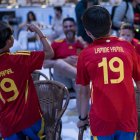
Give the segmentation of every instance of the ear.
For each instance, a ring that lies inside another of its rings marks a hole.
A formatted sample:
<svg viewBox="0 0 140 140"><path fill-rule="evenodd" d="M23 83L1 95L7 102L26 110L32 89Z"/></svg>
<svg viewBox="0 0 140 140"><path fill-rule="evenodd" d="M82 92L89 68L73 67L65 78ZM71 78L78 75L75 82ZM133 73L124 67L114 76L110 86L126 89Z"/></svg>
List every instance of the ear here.
<svg viewBox="0 0 140 140"><path fill-rule="evenodd" d="M13 41L12 38L10 38L6 41L6 45L5 46L11 47L13 45Z"/></svg>
<svg viewBox="0 0 140 140"><path fill-rule="evenodd" d="M6 45L4 46L9 46L7 45L11 44L11 40L9 38L6 42Z"/></svg>
<svg viewBox="0 0 140 140"><path fill-rule="evenodd" d="M89 37L90 37L93 41L94 37L89 31L85 29L86 32Z"/></svg>

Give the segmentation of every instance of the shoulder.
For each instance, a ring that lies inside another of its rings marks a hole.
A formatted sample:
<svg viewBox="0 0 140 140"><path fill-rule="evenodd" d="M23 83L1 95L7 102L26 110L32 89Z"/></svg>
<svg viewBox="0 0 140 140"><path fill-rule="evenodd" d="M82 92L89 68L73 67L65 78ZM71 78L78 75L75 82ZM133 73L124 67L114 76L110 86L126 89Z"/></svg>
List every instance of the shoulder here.
<svg viewBox="0 0 140 140"><path fill-rule="evenodd" d="M140 46L140 41L138 39L134 38L132 41L132 43L135 47L136 44L136 46Z"/></svg>
<svg viewBox="0 0 140 140"><path fill-rule="evenodd" d="M76 6L75 9L78 10L80 9L81 11L81 8L85 8L84 3L83 1L79 1Z"/></svg>
<svg viewBox="0 0 140 140"><path fill-rule="evenodd" d="M17 56L22 56L20 57L25 56L29 56L40 55L44 55L44 52L42 51L16 51L18 52L10 53L10 55Z"/></svg>
<svg viewBox="0 0 140 140"><path fill-rule="evenodd" d="M76 14L80 14L79 15L83 13L85 11L86 7L84 3L84 2L81 1L76 5L75 10Z"/></svg>
<svg viewBox="0 0 140 140"><path fill-rule="evenodd" d="M57 44L62 43L66 40L64 39L57 39L52 43L54 44L55 43L59 43Z"/></svg>
<svg viewBox="0 0 140 140"><path fill-rule="evenodd" d="M91 53L91 48L92 50L94 46L91 44L88 45L88 46L81 51L80 55L88 55L86 54Z"/></svg>
<svg viewBox="0 0 140 140"><path fill-rule="evenodd" d="M55 49L59 47L59 46L63 46L65 42L65 39L60 39L53 41L51 45L53 49Z"/></svg>
<svg viewBox="0 0 140 140"><path fill-rule="evenodd" d="M28 56L31 55L31 51L18 51L14 53L11 53L11 55L23 55L24 57L24 55Z"/></svg>
<svg viewBox="0 0 140 140"><path fill-rule="evenodd" d="M133 48L135 47L132 47L134 45L132 43L127 41L123 39L118 38L118 42L119 41L121 45L125 47L126 45L126 47L130 46Z"/></svg>

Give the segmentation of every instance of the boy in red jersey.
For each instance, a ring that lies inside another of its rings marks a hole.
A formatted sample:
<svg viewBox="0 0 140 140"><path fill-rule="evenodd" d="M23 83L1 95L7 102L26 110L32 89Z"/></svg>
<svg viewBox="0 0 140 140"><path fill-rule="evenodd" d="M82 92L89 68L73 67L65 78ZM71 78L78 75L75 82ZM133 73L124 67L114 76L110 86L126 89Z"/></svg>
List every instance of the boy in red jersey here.
<svg viewBox="0 0 140 140"><path fill-rule="evenodd" d="M111 37L109 34L111 26L111 22L110 15L106 9L102 7L98 6L93 6L85 11L82 20L86 31L89 36L93 39L93 43L91 44L81 52L78 58L77 71L77 84L80 84L80 94L78 94L81 102L80 103L81 108L79 116L80 120L77 125L80 127L84 126L87 122L88 109L89 97L91 97L91 104L89 116L89 123L92 136L91 137L92 140L134 140L138 125L138 116L136 108L135 94L134 89L132 78L134 78L138 88L140 89L140 64L138 64L138 56L135 51L134 47L129 43L116 37ZM92 84L92 90L90 96L90 81Z"/></svg>
<svg viewBox="0 0 140 140"><path fill-rule="evenodd" d="M120 28L119 35L120 38L124 39L132 44L135 48L138 54L140 55L140 41L138 39L134 38L134 28L131 24L127 23L123 23Z"/></svg>
<svg viewBox="0 0 140 140"><path fill-rule="evenodd" d="M12 47L14 38L13 39L12 30L9 25L3 22L0 22L0 131L4 140L25 140L25 136L28 136L30 139L35 140L40 140L40 139L43 134L43 122L41 118L41 112L38 99L36 92L31 75L32 72L37 69L41 69L42 67L43 61L45 57L45 59L52 58L53 56L53 51L42 32L39 29L39 28L32 24L31 25L27 25L29 30L35 32L39 37L43 45L43 47L44 53L43 51L33 52L26 51L14 53L9 53L9 49Z"/></svg>

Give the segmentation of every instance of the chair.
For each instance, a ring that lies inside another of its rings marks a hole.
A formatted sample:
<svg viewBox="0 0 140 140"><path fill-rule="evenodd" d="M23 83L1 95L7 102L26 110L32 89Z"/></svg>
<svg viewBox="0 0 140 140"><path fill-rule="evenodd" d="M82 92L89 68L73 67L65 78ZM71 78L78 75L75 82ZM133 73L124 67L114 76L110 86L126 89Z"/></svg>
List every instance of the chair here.
<svg viewBox="0 0 140 140"><path fill-rule="evenodd" d="M84 127L80 128L79 127L78 139L79 140L83 140Z"/></svg>
<svg viewBox="0 0 140 140"><path fill-rule="evenodd" d="M140 91L136 89L135 88L136 96L136 104L137 102L136 106L137 104L138 117L138 134L137 137L138 135L138 140L140 140Z"/></svg>
<svg viewBox="0 0 140 140"><path fill-rule="evenodd" d="M78 140L83 140L83 135L85 130L87 129L88 125L86 123L86 125L80 128L79 127Z"/></svg>
<svg viewBox="0 0 140 140"><path fill-rule="evenodd" d="M44 80L49 80L47 76L43 73L37 70L35 70L32 74L33 81L36 81L41 79L42 76Z"/></svg>
<svg viewBox="0 0 140 140"><path fill-rule="evenodd" d="M58 82L49 80L45 80L41 81L36 81L34 82L38 95L38 99L39 97L40 104L43 114L43 115L45 122L45 126L46 140L61 140L61 134L62 124L61 120L62 116L64 113L68 105L69 101L70 98L69 93L66 87L62 84ZM66 99L64 99L64 96L66 96Z"/></svg>
<svg viewBox="0 0 140 140"><path fill-rule="evenodd" d="M72 88L70 89L68 89L70 95L70 99L76 99L76 93L74 89ZM53 68L49 68L49 74L50 80L55 80L53 73Z"/></svg>

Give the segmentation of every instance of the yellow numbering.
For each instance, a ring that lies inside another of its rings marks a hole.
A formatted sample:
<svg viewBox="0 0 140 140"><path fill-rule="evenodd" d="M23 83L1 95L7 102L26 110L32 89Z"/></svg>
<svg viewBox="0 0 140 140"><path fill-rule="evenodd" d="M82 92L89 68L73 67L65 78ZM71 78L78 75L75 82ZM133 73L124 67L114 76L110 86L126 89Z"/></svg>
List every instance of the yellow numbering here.
<svg viewBox="0 0 140 140"><path fill-rule="evenodd" d="M4 78L0 83L0 88L6 93L4 94L9 94L7 93L13 91L13 96L9 97L10 98L4 99L4 98L1 93L0 91L0 99L5 105L6 102L10 102L16 100L17 96L18 98L19 93L15 83L12 79L8 78ZM6 82L8 86L8 87L5 86Z"/></svg>
<svg viewBox="0 0 140 140"><path fill-rule="evenodd" d="M116 72L118 72L120 74L118 78L116 79L110 79L110 83L113 84L120 83L124 78L124 65L122 60L118 57L114 57L108 62L106 57L103 57L101 62L99 64L98 62L98 67L103 67L103 74L104 80L104 84L108 84L109 82L108 71L108 67L109 67L111 71L115 73ZM116 67L114 67L114 62L117 62L118 64L118 66Z"/></svg>

